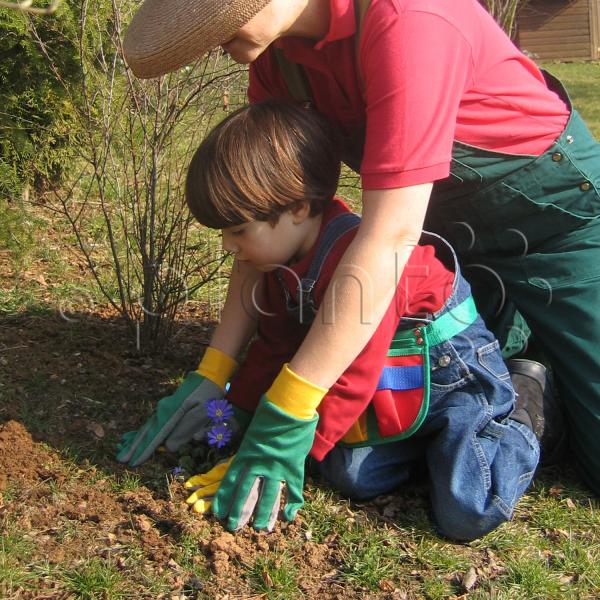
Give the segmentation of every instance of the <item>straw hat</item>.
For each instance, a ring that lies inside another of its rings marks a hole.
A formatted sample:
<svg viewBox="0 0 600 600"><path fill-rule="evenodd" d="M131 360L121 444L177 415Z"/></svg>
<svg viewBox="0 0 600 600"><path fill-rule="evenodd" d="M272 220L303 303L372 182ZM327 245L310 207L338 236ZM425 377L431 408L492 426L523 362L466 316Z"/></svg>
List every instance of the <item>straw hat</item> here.
<svg viewBox="0 0 600 600"><path fill-rule="evenodd" d="M185 65L200 57L205 53L232 38L238 30L255 16L271 0L145 0L140 8L134 16L124 39L124 53L127 62L136 76L140 78L148 78L162 75Z"/></svg>

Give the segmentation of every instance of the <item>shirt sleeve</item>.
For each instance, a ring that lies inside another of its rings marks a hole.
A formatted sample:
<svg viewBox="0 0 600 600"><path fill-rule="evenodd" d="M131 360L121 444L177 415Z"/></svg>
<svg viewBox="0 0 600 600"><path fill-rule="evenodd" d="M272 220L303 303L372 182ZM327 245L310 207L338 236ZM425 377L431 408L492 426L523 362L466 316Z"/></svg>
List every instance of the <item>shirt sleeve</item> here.
<svg viewBox="0 0 600 600"><path fill-rule="evenodd" d="M367 126L365 152L361 170L363 189L386 189L426 183L448 176L457 117L460 100L471 81L473 71L471 46L456 27L439 15L422 10L403 10L394 3L374 2L367 13L361 38L360 69L363 79ZM397 7L391 11L390 5Z"/></svg>

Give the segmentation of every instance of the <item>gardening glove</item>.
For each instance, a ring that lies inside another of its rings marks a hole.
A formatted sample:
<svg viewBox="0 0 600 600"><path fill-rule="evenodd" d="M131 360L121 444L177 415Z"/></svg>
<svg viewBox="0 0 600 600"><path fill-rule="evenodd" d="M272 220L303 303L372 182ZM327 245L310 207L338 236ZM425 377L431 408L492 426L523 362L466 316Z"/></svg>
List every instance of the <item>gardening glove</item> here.
<svg viewBox="0 0 600 600"><path fill-rule="evenodd" d="M187 499L186 502L191 505L193 510L198 513L204 514L209 511L212 504L212 500L222 481L235 455L218 464L206 473L193 476L185 482L184 487L193 492Z"/></svg>
<svg viewBox="0 0 600 600"><path fill-rule="evenodd" d="M251 423L212 501L212 512L220 519L227 519L226 527L230 530L239 530L254 516L253 527L258 530L265 529L271 531L277 518L281 500L282 484L287 486L287 500L283 513L285 519L291 522L303 504L303 490L305 460L312 446L318 419L316 408L328 390L311 383L291 371L286 363L271 387L261 399Z"/></svg>
<svg viewBox="0 0 600 600"><path fill-rule="evenodd" d="M199 439L205 436L211 423L206 411L206 401L216 398L222 398L225 384L238 364L232 358L213 348L208 348L197 370L188 374L173 395L160 399L155 412L140 430L125 433L119 446L117 460L135 467L146 461L163 442L169 450L175 451L194 438ZM245 428L250 419L250 415L244 411L238 410L232 420L233 431Z"/></svg>

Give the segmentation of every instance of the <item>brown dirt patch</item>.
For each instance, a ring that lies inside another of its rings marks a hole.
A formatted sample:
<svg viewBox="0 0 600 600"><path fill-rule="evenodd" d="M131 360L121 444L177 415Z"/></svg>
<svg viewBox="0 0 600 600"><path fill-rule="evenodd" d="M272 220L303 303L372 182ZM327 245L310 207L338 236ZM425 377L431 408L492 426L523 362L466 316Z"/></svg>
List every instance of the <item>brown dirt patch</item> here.
<svg viewBox="0 0 600 600"><path fill-rule="evenodd" d="M252 597L252 586L248 574L259 555L278 557L293 550L295 564L304 575L301 580L301 593L310 598L337 598L344 587L331 582L338 560L332 547L307 541L301 522L279 525L271 535L248 530L234 534L224 531L218 523L194 515L187 510L184 490L174 486L174 500L162 500L144 487L124 493L114 493L107 478L101 478L95 469L83 470L65 462L59 453L34 440L22 424L11 420L0 426L0 470L2 474L0 492L10 492L9 500L0 503L0 523L9 521L35 543L34 558L45 557L51 564L76 565L82 560L96 556L112 560L126 571L125 553L133 547L138 547L137 559L143 572L166 575L174 592L189 590L183 597L197 597L189 594L190 585L199 586L198 579L177 563L178 545L185 535L197 539L197 554L191 561L208 568L212 591L205 597ZM22 590L19 598L39 598L43 585L35 593ZM366 595L346 589L343 598L360 598ZM147 597L140 591L139 597ZM131 575L135 579L137 571Z"/></svg>
<svg viewBox="0 0 600 600"><path fill-rule="evenodd" d="M235 534L227 533L215 519L199 517L187 509L184 488L168 474L174 458L162 454L133 472L114 461L115 445L122 432L136 427L152 410L159 398L174 388L173 378L195 365L201 344L207 340L210 326L191 319L183 324L175 346L157 358L139 356L127 329L109 311L83 315L71 323L54 313L13 316L0 322L0 531L16 531L33 545L29 555L21 561L32 569L45 561L62 569L73 569L95 558L106 561L123 573L132 592L127 598L263 598L271 583L268 572L261 572L256 562L267 557L276 567L284 556L297 571L298 595L309 598L361 598L381 596L345 584L338 575L342 560L334 540L319 544L309 540L301 516L293 524L279 524L271 535L247 529ZM41 576L19 589L15 598L70 598L56 579ZM141 478L142 485L129 492L115 485L127 475ZM168 592L147 592L147 578L160 578Z"/></svg>

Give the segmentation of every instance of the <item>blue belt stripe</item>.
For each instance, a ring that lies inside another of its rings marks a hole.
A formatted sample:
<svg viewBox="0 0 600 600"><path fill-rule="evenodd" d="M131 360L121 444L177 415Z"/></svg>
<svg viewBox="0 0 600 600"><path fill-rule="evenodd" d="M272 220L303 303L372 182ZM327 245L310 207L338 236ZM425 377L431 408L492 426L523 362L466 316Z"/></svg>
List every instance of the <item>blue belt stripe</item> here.
<svg viewBox="0 0 600 600"><path fill-rule="evenodd" d="M377 388L379 390L385 389L398 391L415 389L423 387L424 383L423 376L423 366L405 366L403 367L384 367Z"/></svg>

